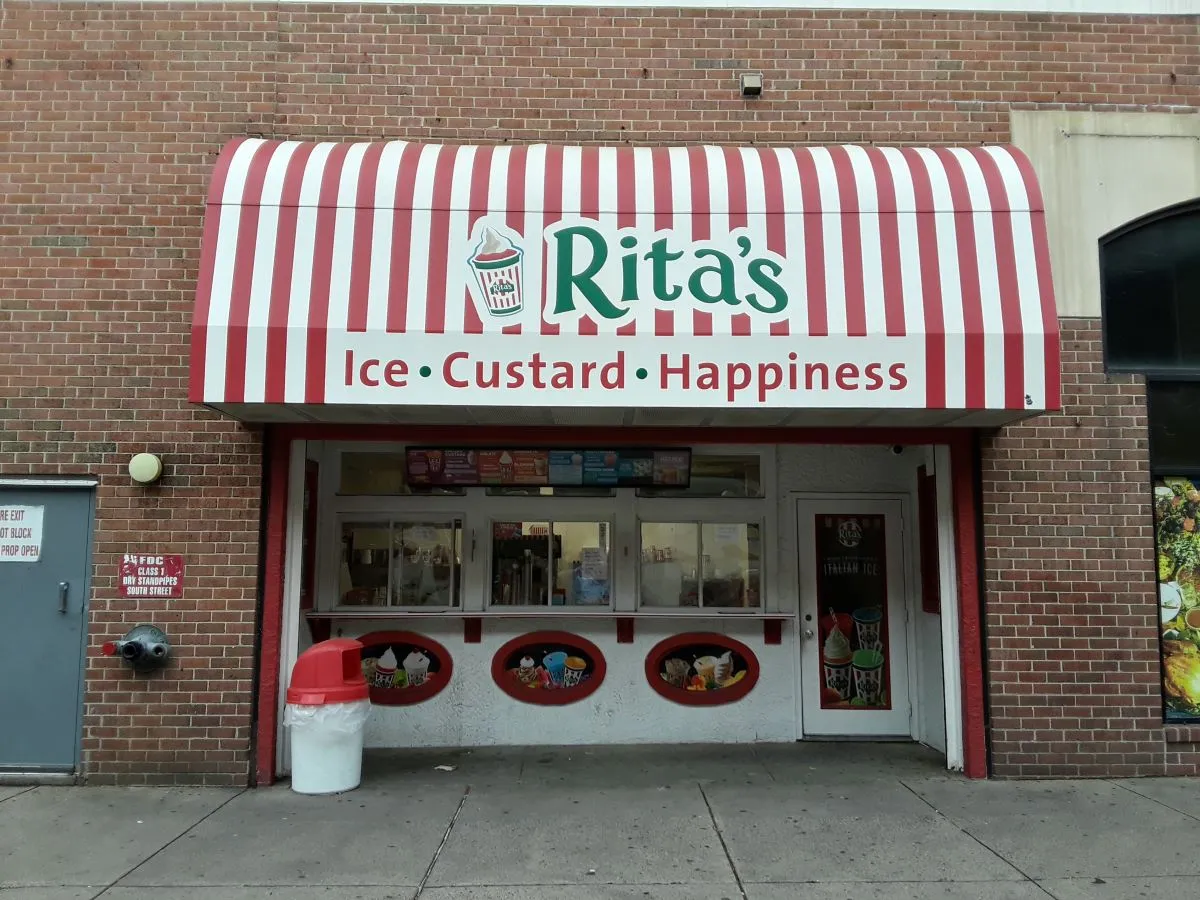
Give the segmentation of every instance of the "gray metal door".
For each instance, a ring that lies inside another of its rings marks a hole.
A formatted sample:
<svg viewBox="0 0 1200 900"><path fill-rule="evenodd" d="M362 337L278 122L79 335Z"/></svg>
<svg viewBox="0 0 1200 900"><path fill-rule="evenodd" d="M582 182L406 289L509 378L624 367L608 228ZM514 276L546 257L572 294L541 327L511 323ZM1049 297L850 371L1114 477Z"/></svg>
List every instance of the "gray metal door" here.
<svg viewBox="0 0 1200 900"><path fill-rule="evenodd" d="M93 511L93 490L86 488L13 487L0 485L0 771L69 772L77 768L80 738L81 698Z"/></svg>

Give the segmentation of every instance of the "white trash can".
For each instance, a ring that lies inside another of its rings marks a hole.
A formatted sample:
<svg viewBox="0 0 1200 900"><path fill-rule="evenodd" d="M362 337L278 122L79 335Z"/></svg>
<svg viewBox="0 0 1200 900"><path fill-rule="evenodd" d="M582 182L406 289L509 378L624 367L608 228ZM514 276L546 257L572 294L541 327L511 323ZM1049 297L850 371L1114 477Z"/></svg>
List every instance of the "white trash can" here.
<svg viewBox="0 0 1200 900"><path fill-rule="evenodd" d="M315 706L287 704L284 722L290 728L291 744L291 786L293 791L303 794L330 794L353 790L359 786L361 778L364 729L371 707L369 699L350 702Z"/></svg>
<svg viewBox="0 0 1200 900"><path fill-rule="evenodd" d="M362 672L361 655L363 644L353 639L337 638L318 643L300 655L293 669L287 692L284 722L291 734L291 788L300 794L330 794L353 790L360 785L364 729L371 708L368 686Z"/></svg>

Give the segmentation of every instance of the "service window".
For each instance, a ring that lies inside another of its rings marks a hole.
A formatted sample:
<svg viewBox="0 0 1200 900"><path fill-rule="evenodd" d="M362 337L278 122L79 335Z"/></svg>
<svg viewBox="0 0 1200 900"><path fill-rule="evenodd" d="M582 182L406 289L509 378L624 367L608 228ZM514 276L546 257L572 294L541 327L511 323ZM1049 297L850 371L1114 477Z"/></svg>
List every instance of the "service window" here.
<svg viewBox="0 0 1200 900"><path fill-rule="evenodd" d="M460 518L375 521L360 519L344 521L341 526L342 547L339 577L339 605L356 607L458 607L460 603L463 525Z"/></svg>
<svg viewBox="0 0 1200 900"><path fill-rule="evenodd" d="M551 521L506 520L491 522L491 606L561 606L565 607L608 606L611 601L611 547L612 523L605 521Z"/></svg>
<svg viewBox="0 0 1200 900"><path fill-rule="evenodd" d="M640 542L640 605L653 608L758 608L761 604L762 563L761 523L756 522L672 522L642 521L639 526Z"/></svg>

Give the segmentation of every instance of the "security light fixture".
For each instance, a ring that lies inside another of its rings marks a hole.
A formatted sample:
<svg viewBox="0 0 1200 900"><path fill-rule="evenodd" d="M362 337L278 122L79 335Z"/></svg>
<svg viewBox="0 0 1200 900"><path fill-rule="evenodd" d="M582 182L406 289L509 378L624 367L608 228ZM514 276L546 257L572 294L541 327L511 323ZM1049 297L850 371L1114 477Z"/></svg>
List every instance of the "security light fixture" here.
<svg viewBox="0 0 1200 900"><path fill-rule="evenodd" d="M739 78L742 97L757 97L761 95L763 88L763 76L759 73L742 73Z"/></svg>
<svg viewBox="0 0 1200 900"><path fill-rule="evenodd" d="M163 473L163 467L160 457L150 453L138 453L131 458L128 467L130 477L138 484L147 485L157 482Z"/></svg>

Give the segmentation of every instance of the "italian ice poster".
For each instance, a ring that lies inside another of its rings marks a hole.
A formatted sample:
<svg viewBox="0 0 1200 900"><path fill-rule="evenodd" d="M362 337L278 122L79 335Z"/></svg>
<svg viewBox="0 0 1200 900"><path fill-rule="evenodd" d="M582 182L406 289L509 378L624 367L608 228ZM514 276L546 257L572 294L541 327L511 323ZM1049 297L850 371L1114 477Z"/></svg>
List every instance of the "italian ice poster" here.
<svg viewBox="0 0 1200 900"><path fill-rule="evenodd" d="M817 515L816 520L817 595L821 669L821 709L890 709L889 687L886 546L885 515Z"/></svg>

